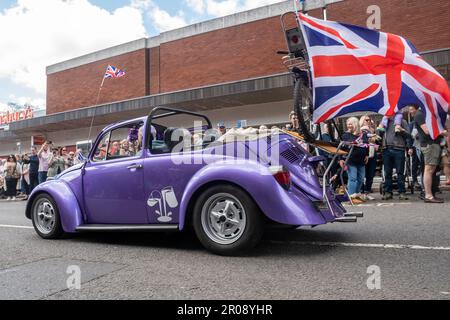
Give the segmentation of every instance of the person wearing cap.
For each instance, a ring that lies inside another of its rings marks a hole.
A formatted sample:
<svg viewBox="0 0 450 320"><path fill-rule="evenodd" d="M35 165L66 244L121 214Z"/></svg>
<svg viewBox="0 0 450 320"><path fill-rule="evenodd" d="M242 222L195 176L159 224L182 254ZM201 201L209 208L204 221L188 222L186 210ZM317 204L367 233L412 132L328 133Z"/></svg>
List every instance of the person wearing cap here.
<svg viewBox="0 0 450 320"><path fill-rule="evenodd" d="M227 134L226 133L226 128L224 123L223 122L219 122L221 123L218 123L217 128L218 126L218 130L220 134L221 135Z"/></svg>

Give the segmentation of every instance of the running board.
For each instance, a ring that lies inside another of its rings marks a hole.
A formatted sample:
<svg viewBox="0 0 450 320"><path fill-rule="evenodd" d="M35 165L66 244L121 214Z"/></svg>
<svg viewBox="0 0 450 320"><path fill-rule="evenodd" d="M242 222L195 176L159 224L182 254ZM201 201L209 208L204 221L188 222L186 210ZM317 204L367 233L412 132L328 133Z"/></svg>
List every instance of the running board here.
<svg viewBox="0 0 450 320"><path fill-rule="evenodd" d="M179 226L174 224L170 225L126 225L94 224L88 224L86 225L81 225L75 229L76 231L85 232L141 232L162 231L179 231Z"/></svg>

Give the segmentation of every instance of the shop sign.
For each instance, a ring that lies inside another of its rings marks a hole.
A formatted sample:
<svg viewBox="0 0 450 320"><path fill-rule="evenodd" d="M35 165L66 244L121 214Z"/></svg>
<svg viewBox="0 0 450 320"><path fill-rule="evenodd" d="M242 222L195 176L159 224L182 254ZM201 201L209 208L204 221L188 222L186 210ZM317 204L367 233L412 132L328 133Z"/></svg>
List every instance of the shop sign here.
<svg viewBox="0 0 450 320"><path fill-rule="evenodd" d="M33 110L30 106L26 108L21 110L9 111L5 112L7 113L0 114L0 127L3 127L10 124L11 123L23 120L32 119L33 117Z"/></svg>

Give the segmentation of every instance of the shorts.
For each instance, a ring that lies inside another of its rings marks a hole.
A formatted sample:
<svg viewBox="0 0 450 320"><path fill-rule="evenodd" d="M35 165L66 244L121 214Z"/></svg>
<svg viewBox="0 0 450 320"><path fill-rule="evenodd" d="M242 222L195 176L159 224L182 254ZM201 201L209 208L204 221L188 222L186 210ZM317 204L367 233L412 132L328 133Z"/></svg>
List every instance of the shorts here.
<svg viewBox="0 0 450 320"><path fill-rule="evenodd" d="M440 164L441 156L441 146L438 144L430 144L425 147L420 148L422 153L424 157L424 161L425 165L437 166Z"/></svg>

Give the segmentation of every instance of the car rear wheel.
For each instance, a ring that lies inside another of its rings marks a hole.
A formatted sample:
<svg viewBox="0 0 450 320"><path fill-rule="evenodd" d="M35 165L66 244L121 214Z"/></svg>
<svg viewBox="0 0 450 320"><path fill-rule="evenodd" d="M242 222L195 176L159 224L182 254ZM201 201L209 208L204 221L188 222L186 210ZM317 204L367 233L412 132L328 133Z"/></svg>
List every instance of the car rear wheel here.
<svg viewBox="0 0 450 320"><path fill-rule="evenodd" d="M194 209L193 223L196 234L203 246L211 252L221 255L236 255L241 254L255 246L261 239L263 232L263 222L260 210L248 194L239 188L231 185L218 185L208 189L201 194L197 200Z"/></svg>
<svg viewBox="0 0 450 320"><path fill-rule="evenodd" d="M34 199L31 210L32 215L32 220L35 231L37 232L39 236L45 239L57 239L61 237L64 233L61 224L60 218L59 211L55 202L51 196L47 194L40 194Z"/></svg>

